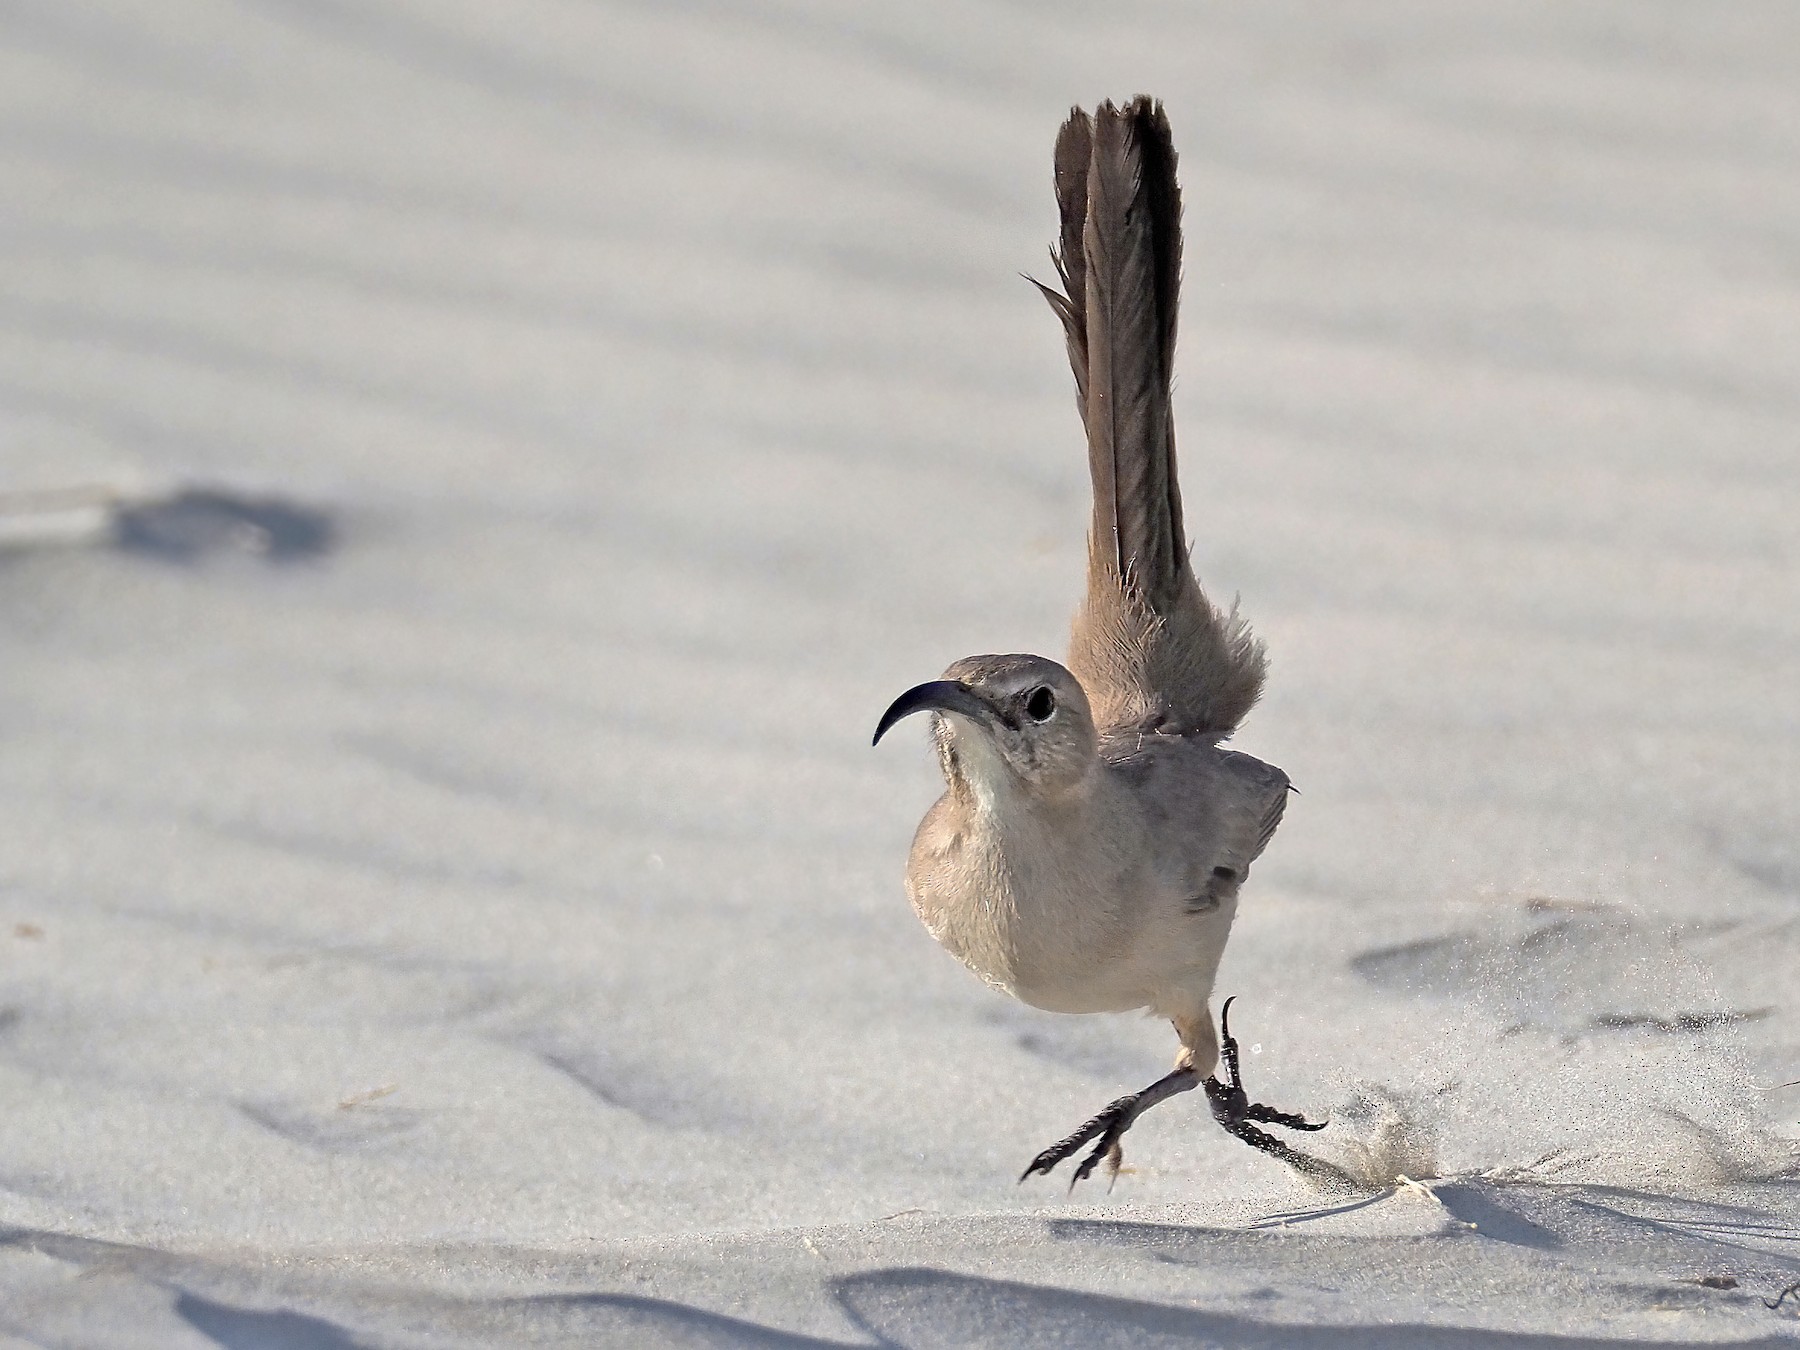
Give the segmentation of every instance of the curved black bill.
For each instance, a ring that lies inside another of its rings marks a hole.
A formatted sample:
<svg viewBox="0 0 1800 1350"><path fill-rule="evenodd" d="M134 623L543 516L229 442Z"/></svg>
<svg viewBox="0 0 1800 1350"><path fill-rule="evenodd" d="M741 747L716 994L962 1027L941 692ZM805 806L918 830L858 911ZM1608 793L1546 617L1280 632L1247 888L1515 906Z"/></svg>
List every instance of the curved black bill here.
<svg viewBox="0 0 1800 1350"><path fill-rule="evenodd" d="M996 710L964 684L949 680L936 680L913 687L896 698L883 715L874 734L872 744L877 744L893 725L907 716L923 711L953 712L977 720L992 721L998 718Z"/></svg>

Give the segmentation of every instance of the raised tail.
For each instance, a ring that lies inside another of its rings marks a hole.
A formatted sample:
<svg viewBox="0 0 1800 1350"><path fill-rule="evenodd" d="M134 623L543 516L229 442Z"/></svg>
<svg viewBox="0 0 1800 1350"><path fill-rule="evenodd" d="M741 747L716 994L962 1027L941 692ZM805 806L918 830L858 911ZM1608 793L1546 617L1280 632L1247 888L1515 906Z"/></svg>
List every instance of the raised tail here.
<svg viewBox="0 0 1800 1350"><path fill-rule="evenodd" d="M1170 395L1181 263L1180 200L1171 134L1161 104L1141 96L1122 108L1104 102L1092 117L1075 108L1056 139L1055 181L1062 226L1053 256L1064 293L1040 287L1063 324L1087 436L1094 497L1087 596L1075 620L1069 664L1087 692L1102 730L1150 729L1222 739L1229 736L1260 696L1266 663L1263 649L1234 611L1221 613L1204 595L1190 567L1177 477Z"/></svg>

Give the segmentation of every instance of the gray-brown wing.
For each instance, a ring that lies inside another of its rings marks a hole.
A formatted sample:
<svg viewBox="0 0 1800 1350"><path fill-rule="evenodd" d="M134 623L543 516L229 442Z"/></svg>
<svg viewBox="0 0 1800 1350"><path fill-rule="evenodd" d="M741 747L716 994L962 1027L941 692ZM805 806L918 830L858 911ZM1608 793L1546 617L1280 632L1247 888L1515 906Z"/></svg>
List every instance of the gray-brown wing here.
<svg viewBox="0 0 1800 1350"><path fill-rule="evenodd" d="M1189 565L1176 465L1170 396L1181 262L1180 199L1171 134L1161 105L1141 96L1122 108L1103 103L1092 117L1076 108L1058 136L1054 163L1061 227L1055 260L1065 294L1043 290L1063 324L1087 436L1094 499L1086 598L1075 619L1069 665L1083 684L1103 730L1163 730L1218 741L1231 733L1259 696L1266 662L1261 645L1235 614L1220 611L1203 593Z"/></svg>
<svg viewBox="0 0 1800 1350"><path fill-rule="evenodd" d="M1284 817L1290 788L1284 783L1276 794L1270 799L1265 807L1260 824L1257 845L1251 858L1252 862L1263 853Z"/></svg>
<svg viewBox="0 0 1800 1350"><path fill-rule="evenodd" d="M1188 906L1195 914L1209 910L1236 893L1281 823L1290 787L1285 772L1252 756L1185 738L1166 736L1116 736L1103 741L1101 751L1111 770L1128 784L1145 814L1150 837L1157 841L1161 869L1167 881L1189 896Z"/></svg>
<svg viewBox="0 0 1800 1350"><path fill-rule="evenodd" d="M1291 785L1285 772L1243 752L1216 750L1221 781L1234 785L1226 792L1233 802L1226 812L1232 826L1223 831L1217 855L1210 864L1210 875L1216 897L1233 892L1247 879L1250 865L1263 853L1283 818Z"/></svg>

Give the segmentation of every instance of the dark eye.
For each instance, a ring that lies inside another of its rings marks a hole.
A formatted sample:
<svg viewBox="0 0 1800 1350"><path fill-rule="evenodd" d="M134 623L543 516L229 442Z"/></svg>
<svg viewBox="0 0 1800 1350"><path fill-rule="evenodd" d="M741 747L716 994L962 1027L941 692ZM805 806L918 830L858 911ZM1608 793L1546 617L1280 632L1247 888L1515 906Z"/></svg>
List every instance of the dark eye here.
<svg viewBox="0 0 1800 1350"><path fill-rule="evenodd" d="M1025 704L1025 711L1034 721L1043 722L1052 716L1056 708L1056 701L1052 690L1046 686L1040 686L1031 692Z"/></svg>

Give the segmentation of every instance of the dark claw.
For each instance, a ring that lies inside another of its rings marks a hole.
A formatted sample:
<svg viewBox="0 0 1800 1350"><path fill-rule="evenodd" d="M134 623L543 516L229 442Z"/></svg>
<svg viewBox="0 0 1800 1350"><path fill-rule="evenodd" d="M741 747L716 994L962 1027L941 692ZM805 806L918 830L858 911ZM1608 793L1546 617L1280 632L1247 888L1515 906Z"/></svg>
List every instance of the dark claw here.
<svg viewBox="0 0 1800 1350"><path fill-rule="evenodd" d="M1242 1119L1279 1125L1291 1129L1313 1132L1324 1130L1329 1122L1311 1123L1299 1114L1283 1112L1258 1103L1248 1103L1243 1110Z"/></svg>
<svg viewBox="0 0 1800 1350"><path fill-rule="evenodd" d="M1228 1132L1251 1146L1272 1156L1304 1173L1318 1173L1322 1167L1331 1167L1307 1155L1298 1152L1274 1136L1246 1122L1240 1122L1235 1125L1226 1127Z"/></svg>
<svg viewBox="0 0 1800 1350"><path fill-rule="evenodd" d="M1101 1160L1117 1152L1122 1156L1118 1141L1123 1132L1116 1120L1103 1134L1095 1147L1076 1170L1071 1179L1068 1190L1072 1193L1076 1185L1090 1176ZM1116 1175L1118 1163L1114 1161L1110 1170Z"/></svg>
<svg viewBox="0 0 1800 1350"><path fill-rule="evenodd" d="M1229 1133L1258 1149L1290 1163L1298 1161L1302 1157L1276 1137L1244 1121L1240 1121L1225 1127Z"/></svg>
<svg viewBox="0 0 1800 1350"><path fill-rule="evenodd" d="M1192 1089L1200 1081L1197 1071L1190 1067L1181 1067L1139 1092L1115 1100L1071 1135L1037 1155L1020 1176L1021 1182L1035 1174L1047 1174L1091 1140L1099 1139L1093 1150L1076 1170L1069 1189L1091 1175L1102 1160L1107 1160L1115 1177L1122 1157L1120 1139L1142 1113L1171 1096Z"/></svg>
<svg viewBox="0 0 1800 1350"><path fill-rule="evenodd" d="M1239 1051L1237 1042L1229 1030L1229 1010L1236 997L1232 996L1227 998L1221 1008L1220 1021L1221 1043L1221 1057L1225 1064L1230 1082L1234 1089L1240 1085Z"/></svg>
<svg viewBox="0 0 1800 1350"><path fill-rule="evenodd" d="M1227 1126L1227 1131L1251 1146L1276 1158L1303 1175L1310 1176L1327 1185L1348 1191L1357 1190L1357 1184L1351 1176L1336 1165L1295 1150L1277 1138L1246 1122L1240 1122L1234 1126Z"/></svg>
<svg viewBox="0 0 1800 1350"><path fill-rule="evenodd" d="M1222 1083L1211 1076L1204 1082L1213 1115L1222 1128L1258 1148L1290 1161L1303 1155L1294 1154L1272 1136L1247 1124L1250 1120L1310 1132L1322 1131L1329 1122L1310 1123L1301 1114L1284 1112L1260 1103L1251 1102L1241 1084L1239 1046L1229 1030L1229 1011L1234 997L1225 1000L1220 1012L1221 1058L1227 1073L1228 1082Z"/></svg>
<svg viewBox="0 0 1800 1350"><path fill-rule="evenodd" d="M1134 1095L1117 1099L1067 1137L1039 1153L1019 1177L1020 1184L1036 1173L1048 1175L1055 1167L1078 1151L1084 1144L1107 1131L1138 1099ZM1090 1159L1085 1171L1079 1171L1075 1179L1078 1181L1091 1172L1094 1159Z"/></svg>

